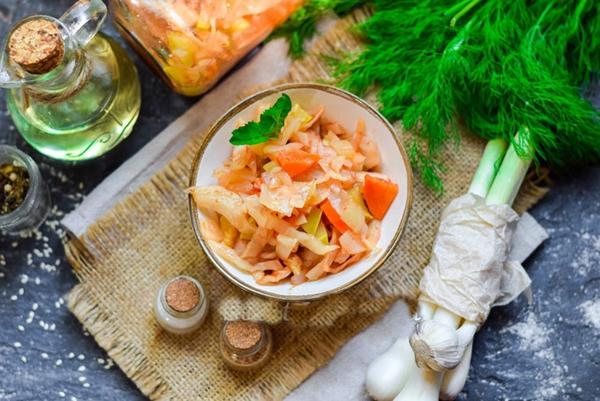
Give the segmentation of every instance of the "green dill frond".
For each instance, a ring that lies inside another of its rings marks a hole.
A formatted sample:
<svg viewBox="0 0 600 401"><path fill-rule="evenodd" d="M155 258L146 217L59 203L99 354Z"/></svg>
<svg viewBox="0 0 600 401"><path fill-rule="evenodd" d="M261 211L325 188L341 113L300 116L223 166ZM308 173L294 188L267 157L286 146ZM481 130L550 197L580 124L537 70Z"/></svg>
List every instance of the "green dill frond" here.
<svg viewBox="0 0 600 401"><path fill-rule="evenodd" d="M288 39L290 50L290 55L294 58L298 58L304 54L304 42L315 35L317 23L319 19L329 12L333 12L340 16L344 15L359 5L367 4L368 0L308 0L304 6L300 8L291 15L287 22L274 31L270 38L283 37Z"/></svg>
<svg viewBox="0 0 600 401"><path fill-rule="evenodd" d="M424 184L433 190L438 194L444 194L444 189L443 182L440 177L444 174L446 170L444 166L430 157L420 148L420 144L416 141L412 140L409 145L407 151L411 165L420 172L420 177Z"/></svg>
<svg viewBox="0 0 600 401"><path fill-rule="evenodd" d="M575 163L588 163L600 160L600 114L582 94L587 85L600 70L600 2L592 0L567 1L489 0L402 0L374 0L375 14L358 27L367 42L364 51L336 63L334 73L340 80L340 85L361 95L372 87L377 87L383 115L392 120L401 120L405 127L412 130L416 143L409 144L409 153L414 166L425 183L439 192L444 167L439 152L448 142L457 140L458 135L453 123L459 115L471 131L487 139L500 137L512 142L516 131L527 128L535 145L535 161L560 166ZM517 152L525 156L523 149L516 143Z"/></svg>

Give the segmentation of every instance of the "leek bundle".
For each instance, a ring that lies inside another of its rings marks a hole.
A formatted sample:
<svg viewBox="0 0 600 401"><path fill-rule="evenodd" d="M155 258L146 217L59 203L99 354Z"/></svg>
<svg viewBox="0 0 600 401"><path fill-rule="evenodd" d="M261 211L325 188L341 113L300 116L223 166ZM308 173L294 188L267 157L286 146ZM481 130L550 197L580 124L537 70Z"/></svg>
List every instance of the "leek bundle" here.
<svg viewBox="0 0 600 401"><path fill-rule="evenodd" d="M492 307L509 303L530 285L530 281L520 263L507 260L512 234L519 216L510 208L531 161L522 159L516 154L515 147L502 139L494 139L489 142L470 186L469 193L451 202L444 212L430 263L426 268L420 287L420 295L415 329L410 338L402 338L389 350L374 361L367 371L367 390L372 397L380 401L422 401L453 400L462 389L467 378L471 358L473 338L477 330L485 321ZM518 132L514 142L528 143L528 131Z"/></svg>

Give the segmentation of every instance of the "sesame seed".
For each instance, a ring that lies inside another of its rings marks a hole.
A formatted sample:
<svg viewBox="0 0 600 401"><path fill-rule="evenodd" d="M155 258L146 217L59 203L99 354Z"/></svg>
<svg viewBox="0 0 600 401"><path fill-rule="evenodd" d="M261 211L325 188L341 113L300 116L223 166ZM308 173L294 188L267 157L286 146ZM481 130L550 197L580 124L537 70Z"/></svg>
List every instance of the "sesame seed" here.
<svg viewBox="0 0 600 401"><path fill-rule="evenodd" d="M71 352L72 353L69 353L67 357L70 359L74 358L75 356L75 354Z"/></svg>
<svg viewBox="0 0 600 401"><path fill-rule="evenodd" d="M60 366L62 365L62 361L63 360L60 359L56 360L55 364L56 366Z"/></svg>
<svg viewBox="0 0 600 401"><path fill-rule="evenodd" d="M27 363L27 358L25 356L21 356L21 358L20 358L23 363Z"/></svg>
<svg viewBox="0 0 600 401"><path fill-rule="evenodd" d="M79 354L77 358L80 360L84 360L85 358L85 356L83 354Z"/></svg>
<svg viewBox="0 0 600 401"><path fill-rule="evenodd" d="M86 382L84 384L83 382L83 387L88 388L90 387L90 384Z"/></svg>
<svg viewBox="0 0 600 401"><path fill-rule="evenodd" d="M112 359L110 358L108 358L107 361L106 366L103 368L107 370L110 369L113 365L114 367L114 363Z"/></svg>
<svg viewBox="0 0 600 401"><path fill-rule="evenodd" d="M78 369L79 372L82 372L86 370L86 367L84 366L79 366Z"/></svg>
<svg viewBox="0 0 600 401"><path fill-rule="evenodd" d="M85 382L87 380L85 376L81 376L77 379L81 382Z"/></svg>
<svg viewBox="0 0 600 401"><path fill-rule="evenodd" d="M24 326L20 325L19 326L18 324L17 329L22 332L24 331Z"/></svg>
<svg viewBox="0 0 600 401"><path fill-rule="evenodd" d="M19 348L23 345L19 342L14 342L14 344L13 344L15 348Z"/></svg>
<svg viewBox="0 0 600 401"><path fill-rule="evenodd" d="M44 359L48 359L49 357L47 353L41 353L41 357Z"/></svg>
<svg viewBox="0 0 600 401"><path fill-rule="evenodd" d="M13 301L15 301L19 298L15 295L13 295L9 298Z"/></svg>
<svg viewBox="0 0 600 401"><path fill-rule="evenodd" d="M37 303L33 303L32 308L33 311L36 311L38 309L39 305Z"/></svg>
<svg viewBox="0 0 600 401"><path fill-rule="evenodd" d="M65 392L61 391L60 392L59 390L58 395L63 398L66 396Z"/></svg>

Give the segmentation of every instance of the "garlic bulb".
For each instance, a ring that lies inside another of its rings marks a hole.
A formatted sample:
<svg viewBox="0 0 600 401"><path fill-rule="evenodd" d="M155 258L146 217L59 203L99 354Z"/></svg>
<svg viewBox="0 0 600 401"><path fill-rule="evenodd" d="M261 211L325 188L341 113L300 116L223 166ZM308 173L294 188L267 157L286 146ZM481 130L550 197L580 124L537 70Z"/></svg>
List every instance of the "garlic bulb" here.
<svg viewBox="0 0 600 401"><path fill-rule="evenodd" d="M435 371L442 372L453 368L459 364L464 352L464 347L460 343L456 328L436 320L421 320L416 323L415 329L410 338L410 344L415 354L416 363L419 367L431 369Z"/></svg>
<svg viewBox="0 0 600 401"><path fill-rule="evenodd" d="M396 396L406 385L410 372L415 368L414 363L414 355L407 338L399 338L387 351L382 354L371 363L368 368L366 378L366 385L368 394L374 399L378 401L392 401Z"/></svg>

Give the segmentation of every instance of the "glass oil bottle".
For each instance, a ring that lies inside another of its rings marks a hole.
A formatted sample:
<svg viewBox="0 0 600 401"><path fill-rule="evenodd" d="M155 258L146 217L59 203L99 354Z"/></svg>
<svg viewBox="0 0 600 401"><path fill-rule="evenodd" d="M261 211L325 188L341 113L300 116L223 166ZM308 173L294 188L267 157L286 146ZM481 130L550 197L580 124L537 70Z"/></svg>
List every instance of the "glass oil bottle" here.
<svg viewBox="0 0 600 401"><path fill-rule="evenodd" d="M32 16L18 23L8 35L0 64L0 87L9 88L7 99L8 109L19 132L30 145L40 152L55 159L75 161L95 158L110 150L130 134L140 111L140 86L137 70L124 51L115 41L98 32L107 14L107 8L101 0L81 0L74 4L60 19L44 16Z"/></svg>

